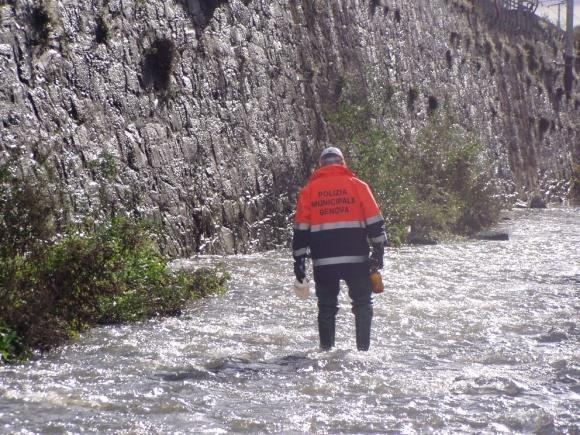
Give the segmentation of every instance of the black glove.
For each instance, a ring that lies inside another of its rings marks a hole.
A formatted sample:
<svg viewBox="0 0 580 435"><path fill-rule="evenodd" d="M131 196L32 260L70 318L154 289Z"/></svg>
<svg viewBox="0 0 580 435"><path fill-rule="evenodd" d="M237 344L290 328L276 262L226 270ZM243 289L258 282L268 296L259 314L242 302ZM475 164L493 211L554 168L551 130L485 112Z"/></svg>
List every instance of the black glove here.
<svg viewBox="0 0 580 435"><path fill-rule="evenodd" d="M381 269L383 269L384 265L383 259L384 253L384 247L381 243L381 245L373 245L372 250L370 257L370 267L371 271L375 271Z"/></svg>
<svg viewBox="0 0 580 435"><path fill-rule="evenodd" d="M302 256L300 257L295 257L294 266L294 273L297 280L301 283L302 283L306 276L306 256Z"/></svg>

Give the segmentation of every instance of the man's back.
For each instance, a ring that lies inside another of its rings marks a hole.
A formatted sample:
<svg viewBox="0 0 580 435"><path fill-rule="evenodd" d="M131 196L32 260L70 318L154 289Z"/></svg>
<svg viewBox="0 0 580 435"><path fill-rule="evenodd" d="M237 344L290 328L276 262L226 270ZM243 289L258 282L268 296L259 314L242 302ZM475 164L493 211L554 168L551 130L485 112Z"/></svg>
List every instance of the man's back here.
<svg viewBox="0 0 580 435"><path fill-rule="evenodd" d="M308 243L314 267L338 264L358 264L368 262L369 248L367 238L381 236L382 232L382 217L367 185L359 179L345 166L335 164L320 168L313 174L308 183L301 191L295 219L295 237L294 250L302 248ZM304 237L296 237L298 232L305 232ZM375 225L377 231L372 231Z"/></svg>
<svg viewBox="0 0 580 435"><path fill-rule="evenodd" d="M298 283L305 279L306 258L309 252L314 266L313 274L319 311L318 322L321 349L331 349L335 344L335 319L338 308L339 281L343 278L347 283L355 317L357 349L368 350L370 345L370 334L372 314L371 284L369 274L373 262L382 268L383 245L386 241L383 225L384 220L368 186L360 180L345 166L341 150L330 146L321 153L320 167L310 178L308 184L300 191L295 218L293 243L294 271ZM369 260L369 240L373 245L373 253Z"/></svg>

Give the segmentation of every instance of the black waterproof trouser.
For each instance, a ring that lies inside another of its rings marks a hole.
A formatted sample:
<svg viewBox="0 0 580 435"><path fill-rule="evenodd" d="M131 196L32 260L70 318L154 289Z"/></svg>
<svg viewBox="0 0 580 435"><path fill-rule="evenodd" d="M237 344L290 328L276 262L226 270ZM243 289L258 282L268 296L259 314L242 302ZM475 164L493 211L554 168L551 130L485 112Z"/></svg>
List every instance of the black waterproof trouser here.
<svg viewBox="0 0 580 435"><path fill-rule="evenodd" d="M347 285L352 304L352 311L355 317L356 344L358 350L365 351L369 349L372 316L373 316L371 283L368 272L358 273L334 274L315 274L315 286L318 299L318 324L321 349L327 350L335 346L335 333L336 315L338 311L338 296L340 289L340 280L344 279Z"/></svg>

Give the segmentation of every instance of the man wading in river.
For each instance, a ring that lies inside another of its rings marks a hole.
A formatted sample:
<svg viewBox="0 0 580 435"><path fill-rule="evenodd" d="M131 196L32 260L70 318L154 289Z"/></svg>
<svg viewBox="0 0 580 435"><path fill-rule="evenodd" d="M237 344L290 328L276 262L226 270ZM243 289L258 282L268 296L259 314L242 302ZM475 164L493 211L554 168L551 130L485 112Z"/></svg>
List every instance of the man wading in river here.
<svg viewBox="0 0 580 435"><path fill-rule="evenodd" d="M371 295L370 270L382 269L385 241L384 220L367 184L360 180L346 167L342 153L337 147L330 147L323 150L320 157L320 168L316 170L300 193L296 210L293 241L294 272L298 281L304 282L306 269L306 259L309 252L312 259L316 294L318 301L318 324L321 349L328 350L335 345L335 322L338 306L339 283L342 278L348 286L355 320L357 350L369 350L371 323L373 313ZM369 241L372 246L372 252L369 259Z"/></svg>

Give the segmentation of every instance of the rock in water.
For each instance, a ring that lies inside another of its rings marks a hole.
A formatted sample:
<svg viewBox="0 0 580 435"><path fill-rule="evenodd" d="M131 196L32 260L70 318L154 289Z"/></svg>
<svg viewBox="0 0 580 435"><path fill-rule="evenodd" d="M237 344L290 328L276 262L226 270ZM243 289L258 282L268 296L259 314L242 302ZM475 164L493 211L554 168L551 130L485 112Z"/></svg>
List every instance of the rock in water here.
<svg viewBox="0 0 580 435"><path fill-rule="evenodd" d="M491 230L489 231L483 231L476 233L471 236L472 239L478 240L501 241L505 241L509 240L509 234L505 231L498 230L496 231Z"/></svg>

